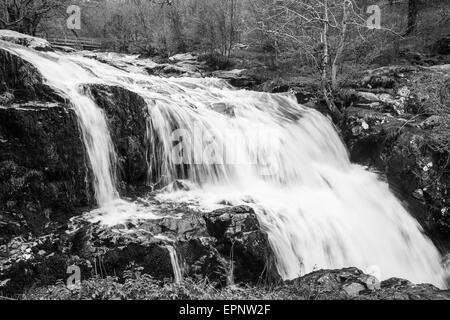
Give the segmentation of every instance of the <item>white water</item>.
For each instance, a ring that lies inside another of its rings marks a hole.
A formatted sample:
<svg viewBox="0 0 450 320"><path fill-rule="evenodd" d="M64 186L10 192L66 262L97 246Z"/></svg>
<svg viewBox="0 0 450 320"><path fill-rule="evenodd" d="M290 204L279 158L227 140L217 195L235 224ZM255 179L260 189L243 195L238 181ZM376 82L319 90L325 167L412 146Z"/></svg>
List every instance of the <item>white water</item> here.
<svg viewBox="0 0 450 320"><path fill-rule="evenodd" d="M55 88L72 103L77 116L82 133L84 142L92 169L94 177L93 185L97 202L100 206L105 205L118 198L118 194L115 187L114 167L116 159L103 110L98 107L88 96L82 94L80 85L90 81L95 81L90 73L82 67L71 62L65 59L61 59L59 55L55 53L39 54L35 51L12 45L2 42L6 49L28 61L38 68L42 75L49 85Z"/></svg>
<svg viewBox="0 0 450 320"><path fill-rule="evenodd" d="M182 274L181 268L178 257L176 251L174 247L170 245L167 245L166 248L168 249L171 261L174 277L175 283L181 283L183 279Z"/></svg>
<svg viewBox="0 0 450 320"><path fill-rule="evenodd" d="M418 283L427 282L443 287L443 272L438 251L424 234L418 223L407 212L385 183L378 180L376 175L350 163L346 150L330 122L317 112L298 106L293 97L231 89L222 81L215 79L162 79L137 73L132 74L80 56L36 52L11 46L10 50L31 62L40 70L50 85L62 91L74 105L79 118L94 175L96 196L101 208L97 210L102 217L100 221L113 224L134 214L136 207L123 202L118 210L113 171L115 158L103 112L88 98L79 91L79 84L95 82L120 85L139 94L149 103L148 144L153 149L148 180L167 183L177 178L187 178L197 186L191 190L166 192L159 195L159 200L190 203L203 210L210 210L227 205L245 204L254 208L276 254L278 271L287 280L319 268L336 268L355 266L365 270L375 267L380 270L381 278L402 277ZM178 163L181 145L183 150L184 171ZM185 141L173 148L173 140L178 140L181 135ZM226 156L226 164L219 163Z"/></svg>

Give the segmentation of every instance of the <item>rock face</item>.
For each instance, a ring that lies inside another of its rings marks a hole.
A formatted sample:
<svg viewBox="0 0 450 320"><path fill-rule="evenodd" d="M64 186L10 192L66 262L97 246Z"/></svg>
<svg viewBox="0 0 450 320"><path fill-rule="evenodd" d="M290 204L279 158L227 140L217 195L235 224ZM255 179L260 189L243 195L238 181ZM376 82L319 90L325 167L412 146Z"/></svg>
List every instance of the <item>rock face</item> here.
<svg viewBox="0 0 450 320"><path fill-rule="evenodd" d="M35 104L25 104L8 107L0 107L0 241L0 245L13 236L32 234L40 234L52 223L67 221L68 218L80 212L80 208L86 207L90 204L88 176L88 169L85 164L84 148L80 139L77 121L73 110L63 105Z"/></svg>
<svg viewBox="0 0 450 320"><path fill-rule="evenodd" d="M42 77L38 70L34 66L15 55L10 53L6 50L0 48L0 99L3 105L8 105L14 102L43 101L46 102L63 102L63 99L53 92L53 90L43 83ZM2 45L9 46L9 44L3 41Z"/></svg>
<svg viewBox="0 0 450 320"><path fill-rule="evenodd" d="M369 72L349 90L341 96L346 107L346 121L342 126L344 138L349 148L352 160L376 168L386 175L390 183L403 199L407 200L414 212L423 213L416 216L439 247L449 248L450 230L450 174L450 151L448 147L450 143L449 129L450 119L446 110L450 105L450 78L447 73L430 68L404 67L391 67L377 69Z"/></svg>
<svg viewBox="0 0 450 320"><path fill-rule="evenodd" d="M0 177L0 245L7 243L13 237L18 236L39 235L53 228L59 223L65 223L69 217L80 213L81 208L88 207L91 203L89 178L89 171L85 164L85 155L77 120L73 109L48 87L44 85L40 74L33 66L3 49L0 50Z"/></svg>
<svg viewBox="0 0 450 320"><path fill-rule="evenodd" d="M348 268L339 270L320 270L291 281L287 281L285 285L293 291L297 291L305 296L309 296L310 299L329 299L338 300L347 299L370 300L450 300L450 291L442 291L431 285L427 284L415 285L408 281L403 279L393 278L380 282L372 276L365 274L360 270L356 268Z"/></svg>
<svg viewBox="0 0 450 320"><path fill-rule="evenodd" d="M120 187L124 191L128 188L143 186L146 182L148 170L147 157L147 149L145 141L147 133L147 128L146 119L148 115L146 102L138 95L121 87L100 85L90 85L85 87L86 91L105 112L108 122L110 132L118 158L118 177L121 182Z"/></svg>
<svg viewBox="0 0 450 320"><path fill-rule="evenodd" d="M206 70L205 64L199 62L197 56L190 54L179 54L169 57L167 63L163 63L150 65L146 68L147 73L151 75L159 76L164 77L195 77L195 78L203 76Z"/></svg>
<svg viewBox="0 0 450 320"><path fill-rule="evenodd" d="M38 51L53 51L53 50L50 44L47 40L23 34L10 30L0 30L0 40L2 40L25 46Z"/></svg>
<svg viewBox="0 0 450 320"><path fill-rule="evenodd" d="M272 251L266 234L261 230L260 225L255 214L251 208L243 206L220 209L205 215L204 217L209 235L217 239L217 250L225 257L229 256L233 263L233 273L234 281L241 282L256 282L260 281L269 282L275 282L280 280L275 263L275 258Z"/></svg>
<svg viewBox="0 0 450 320"><path fill-rule="evenodd" d="M76 115L71 106L61 97L43 82L42 76L32 65L4 49L16 45L0 41L2 46L0 50L0 274L4 276L4 271L11 275L1 280L0 284L22 289L32 278L32 274L38 273L48 280L58 278L58 273L54 272L55 261L59 256L47 256L48 248L54 250L59 245L53 240L54 234L65 228L69 219L94 206L90 169L87 165L85 151ZM36 248L36 255L41 263L33 265L27 263L32 257L31 247ZM10 283L10 278L15 278L18 282ZM33 41L27 45L34 46ZM58 263L66 263L58 259Z"/></svg>
<svg viewBox="0 0 450 320"><path fill-rule="evenodd" d="M183 276L199 279L207 278L220 286L233 282L238 283L277 282L281 280L276 270L274 257L266 234L262 232L255 214L251 208L243 206L226 208L208 213L200 213L183 206L161 207L161 218L149 220L138 220L111 227L89 222L83 217L73 217L66 234L55 234L39 237L26 241L17 238L4 246L2 254L8 258L0 259L0 281L3 285L0 290L9 294L19 293L33 284L47 285L59 279L67 279L66 270L71 263L79 266L84 279L97 275L116 275L120 278L126 270L133 266L142 268L142 271L158 279L173 278L174 274L168 245L175 249Z"/></svg>
<svg viewBox="0 0 450 320"><path fill-rule="evenodd" d="M146 58L141 58L137 56L133 56L114 53L88 52L83 52L84 56L95 59L99 61L110 65L122 70L128 71L166 78L173 77L189 77L193 78L208 77L212 77L221 79L238 88L247 89L252 89L261 83L249 71L245 69L219 70L213 70L205 61L201 61L201 57L191 54L178 54L166 59L159 59L155 57L154 60Z"/></svg>
<svg viewBox="0 0 450 320"><path fill-rule="evenodd" d="M215 71L211 73L211 76L221 79L225 80L233 86L238 88L249 89L253 88L257 83L258 81L246 74L246 69L232 69L234 70L220 71Z"/></svg>

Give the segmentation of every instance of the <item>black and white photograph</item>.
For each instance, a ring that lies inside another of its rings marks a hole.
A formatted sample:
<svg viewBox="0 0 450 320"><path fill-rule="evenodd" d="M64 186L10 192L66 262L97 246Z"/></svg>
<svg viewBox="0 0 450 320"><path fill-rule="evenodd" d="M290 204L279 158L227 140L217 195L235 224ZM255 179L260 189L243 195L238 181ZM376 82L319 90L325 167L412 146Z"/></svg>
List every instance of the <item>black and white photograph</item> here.
<svg viewBox="0 0 450 320"><path fill-rule="evenodd" d="M178 319L279 317L282 309L312 301L346 300L450 300L450 0L0 0L0 305L33 300L144 300L158 310L158 301L174 303L164 309Z"/></svg>

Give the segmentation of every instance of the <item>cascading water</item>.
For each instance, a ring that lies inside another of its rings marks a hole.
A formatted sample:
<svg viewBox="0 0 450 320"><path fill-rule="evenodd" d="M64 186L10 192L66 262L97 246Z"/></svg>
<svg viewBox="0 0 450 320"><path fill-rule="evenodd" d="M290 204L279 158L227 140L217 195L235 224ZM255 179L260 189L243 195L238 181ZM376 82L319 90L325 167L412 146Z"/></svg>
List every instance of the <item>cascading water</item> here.
<svg viewBox="0 0 450 320"><path fill-rule="evenodd" d="M360 166L351 164L345 148L330 122L318 112L297 105L293 97L254 93L213 87L202 93L203 99L190 109L190 101L156 105L151 110L152 127L162 143L158 155L161 161L161 174L169 180L180 176L196 181L199 187L190 191L180 191L161 194L159 200L189 202L211 211L223 205L248 205L254 208L262 225L267 232L277 259L278 270L284 278L290 279L318 268L336 268L355 266L365 269L375 266L380 270L383 279L399 275L416 282L429 282L443 286L439 253L429 239L425 237L419 224L413 219L390 191L388 185ZM232 108L233 112L220 113L213 109L215 101ZM175 148L166 141L179 141ZM173 133L173 128L191 129Z"/></svg>
<svg viewBox="0 0 450 320"><path fill-rule="evenodd" d="M44 55L21 47L2 43L6 49L30 62L38 69L49 84L63 94L72 104L76 113L83 137L84 142L92 169L94 177L93 186L94 186L96 201L100 206L104 206L118 198L118 194L116 190L113 166L115 165L116 158L105 117L102 110L87 96L82 94L80 85L90 80L95 81L90 73L80 66L63 59L60 59L58 54L54 53L48 53Z"/></svg>
<svg viewBox="0 0 450 320"><path fill-rule="evenodd" d="M224 82L216 79L164 79L148 76L139 72L127 72L78 55L38 52L11 46L9 50L35 65L51 85L66 95L74 105L83 131L84 139L95 178L94 184L101 213L114 212L109 219L99 219L105 223L113 224L134 215L151 218L153 214L121 202L122 210L117 214L117 204L112 207L107 203L117 203L117 193L114 184L114 153L103 113L90 98L80 93L79 86L83 83L97 82L122 86L141 95L148 102L148 141L152 156L149 160L149 180L168 183L176 179L187 179L195 186L189 191L166 190L158 195L159 200L171 202L185 202L204 210L210 210L227 205L245 204L254 208L275 252L279 272L287 280L318 268L337 268L355 266L363 269L376 268L384 279L395 276L406 278L414 282L427 282L443 287L443 270L440 264L441 257L416 220L411 217L386 184L360 166L351 164L344 146L332 125L326 118L317 112L298 105L294 97L233 89Z"/></svg>
<svg viewBox="0 0 450 320"><path fill-rule="evenodd" d="M174 247L170 245L167 245L166 247L169 252L170 257L173 271L175 283L181 283L183 278L182 275L181 267L179 261L176 251Z"/></svg>

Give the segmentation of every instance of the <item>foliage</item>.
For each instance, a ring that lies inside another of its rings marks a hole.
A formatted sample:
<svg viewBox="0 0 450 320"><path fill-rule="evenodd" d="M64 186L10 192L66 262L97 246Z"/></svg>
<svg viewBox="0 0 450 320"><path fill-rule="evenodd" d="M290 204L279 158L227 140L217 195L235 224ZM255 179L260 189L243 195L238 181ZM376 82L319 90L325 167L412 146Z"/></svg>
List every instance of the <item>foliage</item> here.
<svg viewBox="0 0 450 320"><path fill-rule="evenodd" d="M56 12L64 6L66 1L56 0L3 0L0 4L0 28L5 29L11 29L23 33L35 35L38 27L42 21L46 18L52 17Z"/></svg>
<svg viewBox="0 0 450 320"><path fill-rule="evenodd" d="M124 281L119 281L118 277L109 277L103 278L97 277L82 281L80 288L71 290L66 287L66 284L61 281L52 286L33 289L23 295L20 299L45 300L82 300L86 299L103 300L176 300L180 299L191 300L229 300L233 299L246 300L270 300L305 299L309 298L307 291L293 286L276 286L272 287L268 286L251 285L241 286L229 286L224 288L218 289L216 284L211 282L206 279L200 281L189 278L184 279L182 283L177 284L172 282L156 280L147 274L142 274L140 268L134 268L124 273Z"/></svg>

